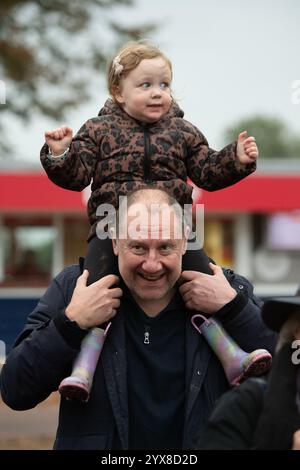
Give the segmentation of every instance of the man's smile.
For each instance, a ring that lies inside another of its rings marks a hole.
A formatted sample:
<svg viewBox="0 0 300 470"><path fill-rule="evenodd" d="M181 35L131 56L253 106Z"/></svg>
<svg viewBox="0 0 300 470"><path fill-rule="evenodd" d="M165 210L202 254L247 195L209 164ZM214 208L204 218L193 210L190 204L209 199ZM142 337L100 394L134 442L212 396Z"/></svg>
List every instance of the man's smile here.
<svg viewBox="0 0 300 470"><path fill-rule="evenodd" d="M149 281L156 281L162 279L162 278L165 274L165 272L157 274L153 274L138 272L138 275L144 279L144 280Z"/></svg>

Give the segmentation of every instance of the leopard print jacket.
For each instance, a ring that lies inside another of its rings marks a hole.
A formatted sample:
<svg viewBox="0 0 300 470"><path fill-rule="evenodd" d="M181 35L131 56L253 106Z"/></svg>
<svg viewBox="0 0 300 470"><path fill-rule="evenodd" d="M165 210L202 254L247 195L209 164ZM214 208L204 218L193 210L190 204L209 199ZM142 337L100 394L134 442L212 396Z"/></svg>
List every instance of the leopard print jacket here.
<svg viewBox="0 0 300 470"><path fill-rule="evenodd" d="M209 148L206 138L196 127L183 118L183 113L175 102L167 114L158 122L150 124L142 123L131 117L109 98L97 117L88 120L81 128L73 139L68 153L63 157L56 158L49 156L46 143L41 150L41 162L50 180L59 186L70 190L81 191L92 182L90 198L88 204L88 215L92 227L91 234L95 233L98 218L96 212L99 205L105 203L118 207L119 196L124 196L133 190L147 186L164 189L175 197L180 204L192 203L192 186L187 183L187 177L199 187L209 191L214 191L232 185L255 171L256 163L244 165L240 164L236 157L236 142L229 144L219 152Z"/></svg>

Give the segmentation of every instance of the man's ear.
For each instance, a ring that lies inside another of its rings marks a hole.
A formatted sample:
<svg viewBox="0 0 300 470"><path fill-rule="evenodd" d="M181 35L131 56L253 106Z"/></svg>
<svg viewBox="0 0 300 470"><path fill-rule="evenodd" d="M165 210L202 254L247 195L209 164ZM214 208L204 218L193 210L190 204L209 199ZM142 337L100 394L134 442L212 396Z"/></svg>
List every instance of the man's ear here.
<svg viewBox="0 0 300 470"><path fill-rule="evenodd" d="M118 242L116 238L113 238L112 241L112 247L115 255L118 256L119 252Z"/></svg>
<svg viewBox="0 0 300 470"><path fill-rule="evenodd" d="M294 334L295 335L293 335L295 339L300 340L300 324L299 324L295 327Z"/></svg>
<svg viewBox="0 0 300 470"><path fill-rule="evenodd" d="M186 253L188 240L190 232L190 228L189 226L185 226L184 231L183 249L182 252L183 256Z"/></svg>

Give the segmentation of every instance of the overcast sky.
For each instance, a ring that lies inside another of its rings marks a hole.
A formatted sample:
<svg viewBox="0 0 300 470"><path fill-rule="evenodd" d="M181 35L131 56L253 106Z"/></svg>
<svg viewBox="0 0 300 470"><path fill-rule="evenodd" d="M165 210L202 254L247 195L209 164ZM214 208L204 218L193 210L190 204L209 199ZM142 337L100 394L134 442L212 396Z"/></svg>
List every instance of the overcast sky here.
<svg viewBox="0 0 300 470"><path fill-rule="evenodd" d="M174 75L173 87L175 96L185 112L185 117L201 129L212 147L219 148L224 144L223 137L224 129L243 117L259 113L276 116L284 120L291 129L300 135L300 104L292 103L293 83L300 78L300 2L296 0L156 0L136 0L136 8L117 8L115 13L126 22L137 22L146 21L160 23L160 28L150 37L173 61ZM46 128L53 128L54 124L46 120L37 119L29 129L18 130L18 138L22 143L20 157L30 161L38 159L39 150L43 142L43 133ZM107 95L106 90L99 90L92 101L70 113L68 123L76 131L89 118L97 114Z"/></svg>

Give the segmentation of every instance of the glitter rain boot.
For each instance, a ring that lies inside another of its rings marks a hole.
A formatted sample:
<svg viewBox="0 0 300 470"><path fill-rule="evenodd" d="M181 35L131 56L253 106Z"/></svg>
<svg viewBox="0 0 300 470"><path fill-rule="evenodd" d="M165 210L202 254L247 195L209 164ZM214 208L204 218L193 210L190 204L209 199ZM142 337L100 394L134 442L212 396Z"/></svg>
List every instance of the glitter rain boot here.
<svg viewBox="0 0 300 470"><path fill-rule="evenodd" d="M67 377L60 383L59 390L60 394L64 397L71 400L78 400L84 402L88 401L94 375L107 333L111 324L110 322L105 330L98 328L93 328L82 341L81 349L75 361L71 376Z"/></svg>
<svg viewBox="0 0 300 470"><path fill-rule="evenodd" d="M244 352L227 333L217 320L210 318L208 319L202 315L197 314L192 316L191 320L193 325L199 333L203 335L208 343L219 359L223 366L228 382L232 385L237 385L243 380L249 377L262 375L270 368L272 361L272 356L266 349L259 349L249 353ZM203 320L202 324L197 325L196 321L199 319Z"/></svg>

